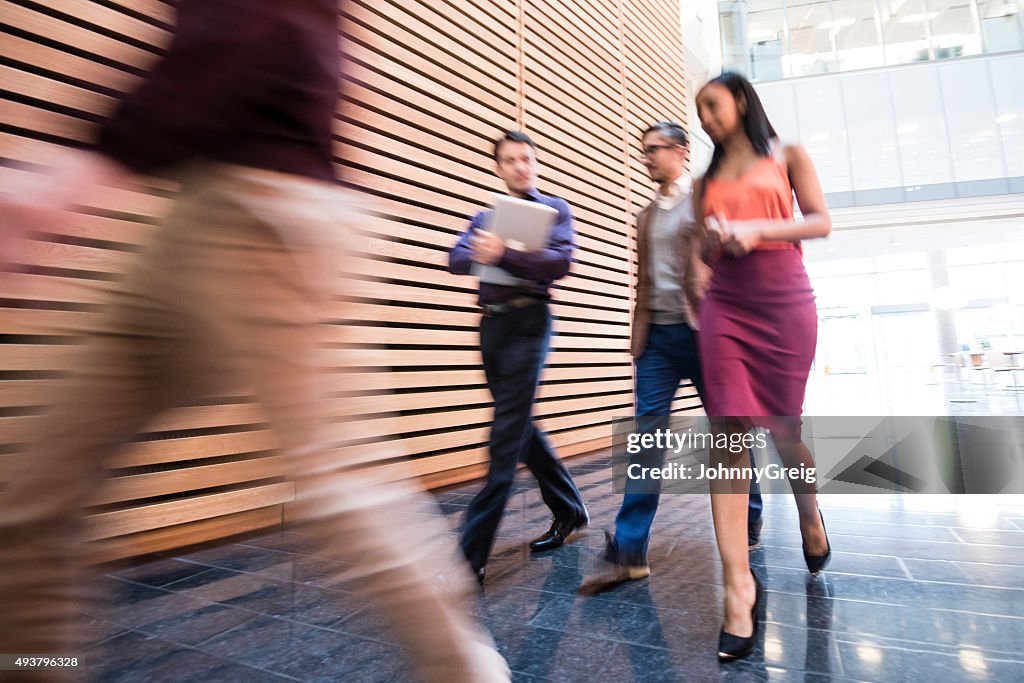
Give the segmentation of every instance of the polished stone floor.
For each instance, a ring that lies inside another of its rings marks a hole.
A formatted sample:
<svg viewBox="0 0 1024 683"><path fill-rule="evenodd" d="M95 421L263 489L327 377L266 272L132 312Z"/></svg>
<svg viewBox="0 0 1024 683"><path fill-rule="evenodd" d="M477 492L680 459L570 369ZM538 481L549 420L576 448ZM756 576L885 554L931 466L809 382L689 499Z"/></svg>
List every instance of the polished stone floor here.
<svg viewBox="0 0 1024 683"><path fill-rule="evenodd" d="M756 652L746 660L721 667L714 658L721 606L720 571L706 495L663 495L651 546L652 577L588 599L575 595L582 576L592 567L602 542L601 528L611 527L621 495L613 492L607 453L571 460L571 469L590 508L593 524L589 535L559 550L531 557L524 542L547 528L547 512L528 476L522 475L506 514L477 611L512 667L516 682L793 681L824 683L828 681L1024 681L1024 496L973 497L889 495L822 495L821 503L835 555L830 570L813 579L803 566L795 507L791 495L766 496L764 542L750 557L768 592ZM334 581L345 564L316 554L310 538L297 531L281 531L239 543L159 559L103 576L108 601L89 618L96 641L85 657L99 680L154 683L162 681L300 681L385 682L415 680L369 603ZM1003 387L971 380L910 384L899 380L881 383L869 377L816 378L808 394L808 414L851 414L843 403L860 394L860 414L993 414L1017 412L1017 396ZM440 512L455 530L478 484L436 494Z"/></svg>
<svg viewBox="0 0 1024 683"><path fill-rule="evenodd" d="M812 579L803 567L795 509L790 496L768 496L763 546L751 554L757 572L768 589L757 651L748 660L721 667L714 658L721 594L707 498L699 496L663 496L650 552L653 576L591 599L574 595L582 575L591 565L601 541L600 527L611 525L620 496L612 492L607 457L591 456L574 461L572 469L594 517L594 530L575 544L532 558L523 541L547 526L547 511L526 477L509 505L478 611L520 681L848 681L1024 681L1024 503L1021 499L883 495L823 497L822 504L835 555L830 570ZM309 555L310 538L287 530L248 541L138 565L103 577L112 600L93 618L98 641L86 658L104 681L414 681L368 603L330 582L344 566L330 559ZM475 486L437 494L441 510L456 524Z"/></svg>

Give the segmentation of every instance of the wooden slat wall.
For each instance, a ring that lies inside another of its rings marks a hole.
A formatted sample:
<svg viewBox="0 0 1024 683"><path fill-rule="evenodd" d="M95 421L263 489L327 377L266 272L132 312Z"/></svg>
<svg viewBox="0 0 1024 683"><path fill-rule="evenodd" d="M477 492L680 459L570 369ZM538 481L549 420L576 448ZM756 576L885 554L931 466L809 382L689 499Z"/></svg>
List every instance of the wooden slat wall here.
<svg viewBox="0 0 1024 683"><path fill-rule="evenodd" d="M636 155L639 134L651 121L684 117L678 2L663 0L586 0L567 2L479 0L349 0L339 23L347 39L349 82L338 108L336 143L339 168L346 181L363 190L373 215L360 226L359 243L367 255L355 265L355 280L344 283L331 322L347 322L328 350L330 364L357 367L327 400L333 413L357 413L360 439L378 439L413 458L382 463L392 477L420 476L428 485L444 485L484 473L490 403L478 357L473 280L446 273L447 252L471 214L502 186L492 172L491 141L507 128L526 129L541 146L541 190L567 199L573 206L578 234L577 264L555 290L556 334L535 410L564 458L610 444L610 419L632 411L632 385L628 346L635 240L631 217L650 197L650 185ZM279 523L295 488L283 480L274 442L259 407L243 397L224 397L164 414L110 463L113 477L96 496L92 530L101 560L198 542ZM31 169L48 145L87 142L121 93L132 88L161 53L174 22L173 4L154 0L12 0L0 8L3 48L0 60L0 182ZM97 328L106 292L116 285L173 200L174 185L153 178L136 191L109 191L28 252L25 272L9 278L0 298L0 471L26 441L74 358L83 334ZM341 424L335 436L339 457L359 449ZM692 390L682 389L678 409L693 409Z"/></svg>

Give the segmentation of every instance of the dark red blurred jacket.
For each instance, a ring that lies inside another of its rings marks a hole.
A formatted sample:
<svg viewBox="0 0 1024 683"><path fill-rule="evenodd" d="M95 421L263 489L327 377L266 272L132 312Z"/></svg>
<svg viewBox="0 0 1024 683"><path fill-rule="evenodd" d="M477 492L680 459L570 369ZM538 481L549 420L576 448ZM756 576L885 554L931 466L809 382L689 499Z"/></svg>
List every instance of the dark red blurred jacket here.
<svg viewBox="0 0 1024 683"><path fill-rule="evenodd" d="M166 58L158 64L138 90L128 96L100 131L98 150L139 173L152 173L197 157L333 181L332 128L341 72L338 21L338 0L180 0L175 35Z"/></svg>

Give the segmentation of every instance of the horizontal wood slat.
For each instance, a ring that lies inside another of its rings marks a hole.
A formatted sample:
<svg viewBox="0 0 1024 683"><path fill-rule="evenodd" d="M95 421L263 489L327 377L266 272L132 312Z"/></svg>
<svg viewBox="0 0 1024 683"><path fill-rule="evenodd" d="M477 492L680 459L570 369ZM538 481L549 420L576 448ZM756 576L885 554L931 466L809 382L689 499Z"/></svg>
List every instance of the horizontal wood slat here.
<svg viewBox="0 0 1024 683"><path fill-rule="evenodd" d="M88 559L93 564L109 563L137 556L160 552L270 528L281 524L283 520L283 505L273 505L243 512L219 516L208 519L145 530L141 532L97 540L89 546Z"/></svg>
<svg viewBox="0 0 1024 683"><path fill-rule="evenodd" d="M506 129L523 128L539 143L540 191L563 197L573 206L577 247L570 275L553 286L554 334L534 413L563 458L610 446L612 419L630 414L633 402L632 364L628 353L636 260L633 215L651 194L649 179L637 156L639 134L655 119L686 120L678 3L671 0L582 0L576 3L482 0L347 0L338 21L347 43L347 83L336 110L335 151L339 173L363 196L368 214L350 227L355 258L340 266L336 298L325 311L321 353L325 451L314 460L327 469L353 462L374 463L389 478L416 478L437 487L484 474L492 407L481 366L475 280L447 272L448 252L469 221L504 186L494 174L492 142ZM223 394L155 416L136 439L109 457L110 481L93 496L89 532L97 562L154 552L272 526L285 518L296 484L283 480L289 466L250 387L223 387ZM90 334L105 331L110 299L172 206L177 187L173 179L142 178L135 187L105 190L23 250L23 271L3 275L0 297L0 482L46 420L47 410L76 369ZM0 17L5 33L0 79L7 94L0 109L0 186L14 182L43 162L54 144L88 144L122 93L131 92L166 50L175 18L173 4L155 0L55 0L7 3ZM691 386L681 388L675 410L700 410Z"/></svg>
<svg viewBox="0 0 1024 683"><path fill-rule="evenodd" d="M183 524L285 503L294 500L294 483L286 482L221 493L201 495L177 501L158 503L127 509L93 514L89 519L89 527L85 534L89 541L136 533L153 529Z"/></svg>

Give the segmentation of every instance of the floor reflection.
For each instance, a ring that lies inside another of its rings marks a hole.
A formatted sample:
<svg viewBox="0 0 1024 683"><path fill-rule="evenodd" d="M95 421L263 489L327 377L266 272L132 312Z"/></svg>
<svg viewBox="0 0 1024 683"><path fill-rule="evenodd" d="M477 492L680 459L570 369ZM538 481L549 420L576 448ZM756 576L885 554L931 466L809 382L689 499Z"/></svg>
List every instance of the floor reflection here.
<svg viewBox="0 0 1024 683"><path fill-rule="evenodd" d="M478 611L521 681L599 682L794 681L821 683L828 681L1024 681L1024 499L1010 496L836 495L821 498L835 555L829 570L816 578L807 576L792 495L767 495L762 547L751 554L752 564L767 589L757 650L748 660L720 666L715 657L722 593L707 497L692 495L664 495L651 542L652 577L591 598L578 597L575 590L602 547L601 526L611 526L621 495L613 492L607 455L573 460L571 469L591 508L593 527L587 536L557 551L531 556L524 542L548 527L547 511L534 487L524 480L503 523ZM90 658L97 678L107 681L234 681L333 680L377 682L410 680L405 664L369 605L336 581L344 566L315 552L304 535L290 531L121 570L103 580L113 602L89 617L95 636ZM475 486L437 494L454 534Z"/></svg>

